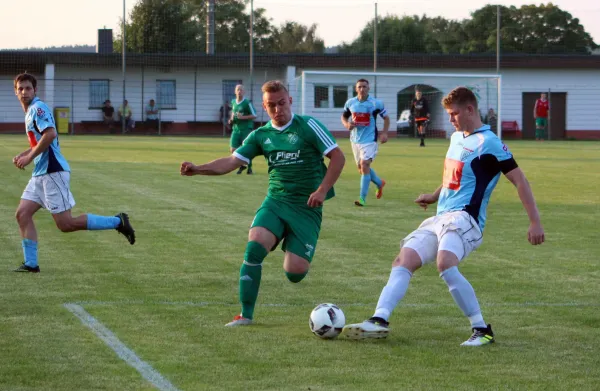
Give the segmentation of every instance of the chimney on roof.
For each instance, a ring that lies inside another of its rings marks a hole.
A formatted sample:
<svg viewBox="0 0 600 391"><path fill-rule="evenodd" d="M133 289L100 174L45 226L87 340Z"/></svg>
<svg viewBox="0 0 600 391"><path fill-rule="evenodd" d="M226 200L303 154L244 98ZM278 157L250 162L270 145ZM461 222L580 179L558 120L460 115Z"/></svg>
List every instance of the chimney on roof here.
<svg viewBox="0 0 600 391"><path fill-rule="evenodd" d="M215 50L215 0L207 0L208 9L207 12L207 20L206 24L207 28L206 54L213 55Z"/></svg>
<svg viewBox="0 0 600 391"><path fill-rule="evenodd" d="M113 53L113 38L112 29L102 28L104 29L98 29L98 40L96 48L96 53L103 54Z"/></svg>

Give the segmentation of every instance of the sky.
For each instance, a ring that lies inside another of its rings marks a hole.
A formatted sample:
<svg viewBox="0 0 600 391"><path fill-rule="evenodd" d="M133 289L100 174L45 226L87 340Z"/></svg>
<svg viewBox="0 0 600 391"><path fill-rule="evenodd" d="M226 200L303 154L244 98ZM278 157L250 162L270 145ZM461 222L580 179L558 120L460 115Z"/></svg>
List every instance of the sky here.
<svg viewBox="0 0 600 391"><path fill-rule="evenodd" d="M25 0L28 6L24 12L21 2L14 0L4 0L0 8L0 49L13 49L29 47L43 47L69 45L95 45L97 41L97 28L112 28L116 36L120 18L123 13L123 0ZM275 25L291 20L308 25L316 22L318 35L324 40L327 47L354 40L366 23L373 18L375 11L375 0L254 0L254 8L266 8L268 17L272 18ZM492 1L476 0L377 0L379 16L391 15L415 15L442 16L448 19L461 19L468 18L472 12L489 3L519 6L533 3L531 1L497 0ZM600 43L600 0L552 0L553 3L577 18L598 45ZM138 0L126 0L127 14Z"/></svg>

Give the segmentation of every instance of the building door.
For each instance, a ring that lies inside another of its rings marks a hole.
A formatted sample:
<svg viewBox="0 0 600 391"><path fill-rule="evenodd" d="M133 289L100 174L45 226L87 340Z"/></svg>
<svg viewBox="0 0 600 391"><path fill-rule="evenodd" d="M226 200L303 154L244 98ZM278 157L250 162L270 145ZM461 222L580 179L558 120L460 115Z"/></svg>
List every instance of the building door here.
<svg viewBox="0 0 600 391"><path fill-rule="evenodd" d="M549 139L554 140L564 139L566 132L566 93L562 92L551 92L549 95L550 108L548 124L548 135ZM536 101L540 96L541 92L524 92L522 98L522 125L523 139L535 139L535 123L533 109Z"/></svg>

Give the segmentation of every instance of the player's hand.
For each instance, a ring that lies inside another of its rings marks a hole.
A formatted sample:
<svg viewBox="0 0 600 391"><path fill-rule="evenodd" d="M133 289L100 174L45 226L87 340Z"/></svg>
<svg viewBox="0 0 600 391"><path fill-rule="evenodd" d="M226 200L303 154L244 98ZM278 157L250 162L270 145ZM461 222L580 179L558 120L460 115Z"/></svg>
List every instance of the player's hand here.
<svg viewBox="0 0 600 391"><path fill-rule="evenodd" d="M545 240L545 235L544 230L541 224L537 223L533 224L530 224L528 231L528 241L533 245L537 245L542 244Z"/></svg>
<svg viewBox="0 0 600 391"><path fill-rule="evenodd" d="M238 112L236 116L237 118L238 119L242 119L240 118L244 115L240 112Z"/></svg>
<svg viewBox="0 0 600 391"><path fill-rule="evenodd" d="M387 132L383 132L379 137L379 140L382 145L388 141L388 136Z"/></svg>
<svg viewBox="0 0 600 391"><path fill-rule="evenodd" d="M25 155L21 155L14 158L13 161L16 167L20 169L24 169L25 167L31 163L32 159L29 154L23 154Z"/></svg>
<svg viewBox="0 0 600 391"><path fill-rule="evenodd" d="M347 123L347 124L346 128L350 131L356 128L355 124L352 120L348 120Z"/></svg>
<svg viewBox="0 0 600 391"><path fill-rule="evenodd" d="M194 169L195 165L193 163L189 162L183 162L181 165L180 170L180 174L183 176L192 176L196 173L194 173Z"/></svg>
<svg viewBox="0 0 600 391"><path fill-rule="evenodd" d="M420 194L414 202L416 203L425 210L427 210L428 205L433 204L437 202L437 198L432 194Z"/></svg>
<svg viewBox="0 0 600 391"><path fill-rule="evenodd" d="M310 207L320 207L323 205L326 195L326 194L319 190L317 190L311 194L308 200L307 205Z"/></svg>
<svg viewBox="0 0 600 391"><path fill-rule="evenodd" d="M233 119L229 119L227 123L229 123L227 124L231 126L233 123Z"/></svg>

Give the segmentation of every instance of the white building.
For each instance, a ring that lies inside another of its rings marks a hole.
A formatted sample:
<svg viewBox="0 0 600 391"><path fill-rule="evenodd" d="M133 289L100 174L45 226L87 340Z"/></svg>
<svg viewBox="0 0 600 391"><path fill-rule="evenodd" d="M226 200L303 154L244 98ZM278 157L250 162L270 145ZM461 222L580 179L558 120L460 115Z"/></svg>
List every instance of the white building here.
<svg viewBox="0 0 600 391"><path fill-rule="evenodd" d="M496 78L482 76L495 74L495 60L494 56L428 55L383 55L378 58L378 72L387 74L375 77L367 73L372 71L372 57L367 55L322 54L284 55L256 55L252 81L249 74L249 60L247 55L128 55L124 84L120 54L32 52L0 51L0 132L17 132L23 129L23 113L13 93L13 77L26 70L39 78L38 94L50 107L68 107L70 111L71 131L77 133L106 132L101 120L100 105L109 98L117 110L123 99L123 87L136 121L144 121L144 107L150 99L155 99L161 108L164 134L188 133L193 134L221 134L220 107L233 97L233 87L240 82L247 86L247 96L252 95L260 121L269 120L260 106L260 86L265 80L278 79L288 83L294 101L294 112L315 116L339 136L345 134L340 122L344 102L352 95L354 82L363 76L371 82L371 93L383 101L394 123L407 104L416 85L423 89L432 109L432 128L443 134L451 130L439 103L442 96L458 85L470 86L478 96L483 117L491 107L498 112L500 96L501 121L516 122L525 137L533 137L533 104L541 92L551 92L551 139L574 138L581 139L600 138L600 56L505 56L500 63L501 90L499 95ZM422 75L418 76L392 76L398 72Z"/></svg>

